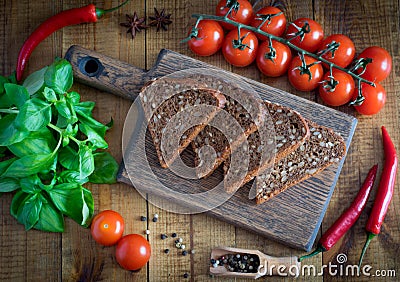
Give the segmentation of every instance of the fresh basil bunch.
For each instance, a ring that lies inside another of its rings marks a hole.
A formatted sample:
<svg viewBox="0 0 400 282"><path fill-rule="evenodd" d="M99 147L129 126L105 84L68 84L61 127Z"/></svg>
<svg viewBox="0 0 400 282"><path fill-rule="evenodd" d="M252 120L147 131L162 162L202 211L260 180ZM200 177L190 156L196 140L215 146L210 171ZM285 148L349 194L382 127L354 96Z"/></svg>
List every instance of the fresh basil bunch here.
<svg viewBox="0 0 400 282"><path fill-rule="evenodd" d="M0 193L15 192L11 205L11 214L28 230L32 228L54 232L64 232L64 215L70 217L81 225L87 227L90 223L93 215L94 203L91 192L82 185L88 182L110 184L115 182L118 165L112 156L103 150L109 147L104 138L112 123L104 125L93 118L92 113L95 102L81 102L79 94L73 91L68 92L73 84L72 67L66 59L57 59L53 64L30 75L22 85L18 85L13 77L0 77L0 161Z"/></svg>

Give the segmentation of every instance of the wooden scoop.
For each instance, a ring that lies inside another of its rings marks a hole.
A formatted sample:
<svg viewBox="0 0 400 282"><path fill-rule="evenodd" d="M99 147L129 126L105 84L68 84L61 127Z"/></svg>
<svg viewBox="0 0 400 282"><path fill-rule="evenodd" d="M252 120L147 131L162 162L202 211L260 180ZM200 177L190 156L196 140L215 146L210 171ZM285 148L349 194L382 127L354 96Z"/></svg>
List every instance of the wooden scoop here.
<svg viewBox="0 0 400 282"><path fill-rule="evenodd" d="M246 273L230 271L223 265L219 265L215 267L211 265L210 268L210 274L223 277L230 277L247 278L256 279L266 275L271 276L273 275L297 277L299 275L301 264L296 256L286 257L273 257L265 254L257 250L243 249L238 248L222 247L217 247L212 250L211 254L211 258L216 260L223 256L230 254L247 254L254 255L258 257L260 262L260 266L257 272L253 273Z"/></svg>

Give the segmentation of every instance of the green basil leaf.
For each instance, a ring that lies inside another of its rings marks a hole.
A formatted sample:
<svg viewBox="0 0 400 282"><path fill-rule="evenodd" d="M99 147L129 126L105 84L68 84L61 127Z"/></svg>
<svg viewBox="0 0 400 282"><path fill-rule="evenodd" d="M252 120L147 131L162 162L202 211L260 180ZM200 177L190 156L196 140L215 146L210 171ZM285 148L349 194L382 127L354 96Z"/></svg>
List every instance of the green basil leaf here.
<svg viewBox="0 0 400 282"><path fill-rule="evenodd" d="M91 191L83 187L82 186L83 198L84 202L84 206L82 210L83 217L81 225L85 227L89 227L90 224L93 217L94 211L94 200Z"/></svg>
<svg viewBox="0 0 400 282"><path fill-rule="evenodd" d="M44 84L44 75L48 68L47 66L35 72L34 72L27 77L23 83L23 85L27 90L30 96L31 95L32 95L39 91L43 86Z"/></svg>
<svg viewBox="0 0 400 282"><path fill-rule="evenodd" d="M20 110L20 111L15 120L16 126L21 129L24 129L30 131L37 131L46 126L50 123L51 119L51 104L48 103L40 99L36 98L31 98L33 99L27 101Z"/></svg>
<svg viewBox="0 0 400 282"><path fill-rule="evenodd" d="M55 154L36 154L32 155L28 155L16 160L10 165L6 171L1 177L12 177L19 178L26 177L30 175L38 173L53 165L55 157Z"/></svg>
<svg viewBox="0 0 400 282"><path fill-rule="evenodd" d="M80 144L78 153L79 161L79 167L80 179L83 179L87 177L93 173L94 169L94 159L92 151L87 145L81 145Z"/></svg>
<svg viewBox="0 0 400 282"><path fill-rule="evenodd" d="M10 81L5 77L0 75L0 94L3 94L5 91L4 84L8 83Z"/></svg>
<svg viewBox="0 0 400 282"><path fill-rule="evenodd" d="M77 113L78 114L82 116L86 116L90 117L92 116L92 112L95 105L95 103L91 101L84 101L86 102L81 102L77 104L74 105L74 108Z"/></svg>
<svg viewBox="0 0 400 282"><path fill-rule="evenodd" d="M64 232L64 218L62 213L56 208L54 204L51 203L51 201L46 201L48 202L43 201L42 208L39 215L39 219L35 225L34 226L35 229L50 232Z"/></svg>
<svg viewBox="0 0 400 282"><path fill-rule="evenodd" d="M0 132L0 146L8 146L10 145L21 141L29 135L29 131L23 130L18 129L15 122L17 115L11 114L9 114L4 117L0 119L0 128L2 129Z"/></svg>
<svg viewBox="0 0 400 282"><path fill-rule="evenodd" d="M20 158L27 155L36 154L48 154L52 153L56 146L56 141L53 135L50 130L46 126L38 131L34 131L30 132L26 138L19 142L8 146L9 150L15 155Z"/></svg>
<svg viewBox="0 0 400 282"><path fill-rule="evenodd" d="M61 165L65 168L69 170L73 170L78 171L79 169L79 157L77 152L69 146L62 148L59 150L58 159Z"/></svg>
<svg viewBox="0 0 400 282"><path fill-rule="evenodd" d="M92 143L94 149L100 148L101 149L106 149L108 148L108 144L107 143L102 136L101 136L91 127L83 123L82 122L79 126L79 129L88 137L88 141Z"/></svg>
<svg viewBox="0 0 400 282"><path fill-rule="evenodd" d="M59 101L56 102L55 105L56 108L58 113L59 114L67 118L67 119L71 118L71 112L68 106L67 105L65 97L62 96Z"/></svg>
<svg viewBox="0 0 400 282"><path fill-rule="evenodd" d="M7 77L10 83L17 84L18 84L17 80L16 79L16 73L15 71L13 72Z"/></svg>
<svg viewBox="0 0 400 282"><path fill-rule="evenodd" d="M39 219L39 215L42 207L42 200L40 196L40 194L33 194L26 198L25 199L24 203L22 203L18 210L17 215L17 220L24 225L26 230L30 229L37 223Z"/></svg>
<svg viewBox="0 0 400 282"><path fill-rule="evenodd" d="M15 158L13 158L0 162L0 175L2 175L9 167L17 158L13 157Z"/></svg>
<svg viewBox="0 0 400 282"><path fill-rule="evenodd" d="M63 94L69 90L72 86L73 82L73 73L71 64L67 60L63 59L57 59L53 64L49 66L44 75L44 81L45 85L51 88L58 94Z"/></svg>
<svg viewBox="0 0 400 282"><path fill-rule="evenodd" d="M77 183L81 185L82 185L88 182L89 180L87 177L82 179L80 178L80 174L78 171L66 170L64 171L62 171L58 177L58 181L62 183Z"/></svg>
<svg viewBox="0 0 400 282"><path fill-rule="evenodd" d="M21 179L19 183L22 191L29 194L33 194L40 193L43 185L40 179L37 174L36 174Z"/></svg>
<svg viewBox="0 0 400 282"><path fill-rule="evenodd" d="M16 190L20 188L19 182L15 179L11 178L0 178L0 192L4 193L7 192L11 192Z"/></svg>
<svg viewBox="0 0 400 282"><path fill-rule="evenodd" d="M15 218L18 219L18 211L22 208L26 201L31 195L20 190L16 192L16 193L13 197L11 204L10 210L10 214Z"/></svg>
<svg viewBox="0 0 400 282"><path fill-rule="evenodd" d="M58 115L57 118L56 126L60 128L66 128L69 123L68 119L60 115Z"/></svg>
<svg viewBox="0 0 400 282"><path fill-rule="evenodd" d="M95 171L89 177L89 182L101 184L103 183L110 184L116 183L116 177L118 170L118 164L112 156L107 152L102 152L94 154Z"/></svg>
<svg viewBox="0 0 400 282"><path fill-rule="evenodd" d="M21 108L30 97L28 92L25 87L16 84L6 83L4 86L6 93L6 95L8 98L12 103L14 105L19 109Z"/></svg>
<svg viewBox="0 0 400 282"><path fill-rule="evenodd" d="M78 223L82 225L86 224L90 212L89 207L84 196L83 187L76 183L65 183L54 186L49 192L50 197L57 208L64 214L71 218Z"/></svg>
<svg viewBox="0 0 400 282"><path fill-rule="evenodd" d="M52 154L54 154L53 160L49 163L51 164L45 167L45 168L40 171L39 170L39 174L43 175L47 175L52 176L54 171L56 171L58 163L58 152ZM44 179L43 177L42 179Z"/></svg>
<svg viewBox="0 0 400 282"><path fill-rule="evenodd" d="M73 91L69 92L66 95L67 100L70 104L75 105L79 103L80 101L80 96L77 92Z"/></svg>
<svg viewBox="0 0 400 282"><path fill-rule="evenodd" d="M43 91L43 96L44 96L46 100L52 103L56 102L57 101L57 97L56 94L53 89L46 87L45 87Z"/></svg>

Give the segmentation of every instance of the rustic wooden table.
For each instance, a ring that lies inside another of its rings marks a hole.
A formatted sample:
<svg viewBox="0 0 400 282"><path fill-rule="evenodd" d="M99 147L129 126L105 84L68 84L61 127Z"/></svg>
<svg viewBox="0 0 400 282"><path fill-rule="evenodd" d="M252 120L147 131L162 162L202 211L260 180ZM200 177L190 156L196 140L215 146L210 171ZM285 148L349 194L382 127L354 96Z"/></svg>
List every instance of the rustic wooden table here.
<svg viewBox="0 0 400 282"><path fill-rule="evenodd" d="M96 212L106 209L113 209L120 212L126 219L126 233L141 233L148 228L152 231L148 237L154 251L148 266L134 273L123 270L118 265L114 256L114 247L101 247L91 239L90 231L79 226L71 220L66 220L66 231L62 234L50 234L33 230L28 232L9 214L12 194L5 194L0 199L0 281L97 281L184 281L183 274L188 272L190 281L221 281L208 275L208 262L211 248L221 245L255 249L274 256L302 255L302 251L292 249L205 215L183 215L168 213L149 204L132 188L123 184L109 185L86 185L94 194ZM283 1L288 9L284 12L290 21L300 17L310 17L321 23L326 34L344 33L353 39L358 52L368 46L377 45L385 48L393 55L393 69L391 75L382 83L387 92L387 104L379 114L372 117L359 116L352 108L344 106L337 109L360 119L337 185L320 230L325 231L349 204L356 194L369 168L377 162L382 167L384 159L379 126L385 125L400 150L400 105L399 2L395 1ZM71 45L77 44L146 69L152 66L161 48L167 48L197 58L181 41L185 36L189 26L193 23L191 13L214 13L217 1L164 0L132 1L119 11L107 16L96 24L85 24L64 28L48 38L33 53L26 74L51 63L55 56L62 56ZM42 0L30 1L0 0L0 47L1 53L0 74L9 75L15 68L19 48L34 28L47 18L62 10L85 5L91 1L46 1ZM397 181L394 197L382 228L382 234L372 242L363 261L371 266L370 274L385 276L400 275L400 212L399 181ZM73 88L81 93L84 100L96 101L95 115L101 122L107 122L112 115L115 125L107 136L111 152L117 160L121 160L121 133L130 102L77 83ZM357 223L332 250L307 261L319 271L323 265L337 264L338 253L347 255L346 265L356 264L366 237L364 227L375 193L374 191L366 209ZM140 33L133 41L118 24L125 21L125 14L137 11L140 16L152 16L154 7L165 8L167 13L172 13L173 22L166 31L157 32L153 29ZM292 88L285 77L274 79L264 77L255 67L235 68L227 64L220 53L210 57L198 59L320 103L318 95L314 92L301 93ZM173 250L172 243L160 239L160 233L178 233L184 240L189 249L194 249L197 253L186 256L179 255L173 251L167 255L162 252L167 246ZM338 269L337 274L331 273L326 269L323 275L303 275L298 280L343 280L366 281L370 276L348 277ZM94 1L97 7L110 8L122 1ZM158 223L139 221L140 216L146 215L151 219L154 213L160 214ZM379 281L396 281L396 277L379 277Z"/></svg>

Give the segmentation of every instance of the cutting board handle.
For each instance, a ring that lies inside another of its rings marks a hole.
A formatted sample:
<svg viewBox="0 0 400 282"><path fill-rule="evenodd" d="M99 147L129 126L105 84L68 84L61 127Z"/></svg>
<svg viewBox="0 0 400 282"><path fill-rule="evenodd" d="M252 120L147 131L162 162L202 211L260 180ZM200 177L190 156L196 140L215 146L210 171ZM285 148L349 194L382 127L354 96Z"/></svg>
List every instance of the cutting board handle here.
<svg viewBox="0 0 400 282"><path fill-rule="evenodd" d="M151 70L147 71L129 64L81 47L73 44L67 51L65 57L72 65L75 79L79 82L116 95L123 97L127 99L134 100L142 87L143 87L144 83L152 79L151 74Z"/></svg>

